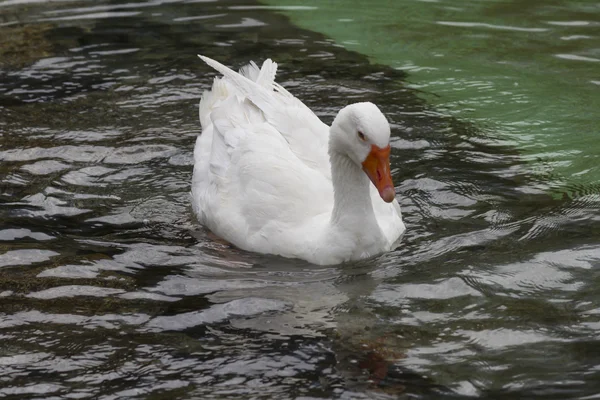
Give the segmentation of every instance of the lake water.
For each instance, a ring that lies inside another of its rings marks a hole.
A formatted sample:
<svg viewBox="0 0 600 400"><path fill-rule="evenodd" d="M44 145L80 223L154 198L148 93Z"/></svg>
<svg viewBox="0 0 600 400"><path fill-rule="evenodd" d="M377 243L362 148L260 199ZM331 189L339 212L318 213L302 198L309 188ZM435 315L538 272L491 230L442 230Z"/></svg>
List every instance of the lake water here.
<svg viewBox="0 0 600 400"><path fill-rule="evenodd" d="M1 0L0 9L0 397L19 399L137 398L202 399L326 399L397 398L591 399L600 396L600 191L599 185L600 5L593 1L386 1L337 3L330 1L272 1L266 4L243 1L49 1ZM342 266L320 267L297 261L239 251L216 240L195 222L189 202L193 144L200 131L196 104L216 75L195 56L200 52L234 67L271 57L281 65L277 80L329 123L339 108L353 101L377 102L392 123L392 169L408 231L398 249L374 259Z"/></svg>

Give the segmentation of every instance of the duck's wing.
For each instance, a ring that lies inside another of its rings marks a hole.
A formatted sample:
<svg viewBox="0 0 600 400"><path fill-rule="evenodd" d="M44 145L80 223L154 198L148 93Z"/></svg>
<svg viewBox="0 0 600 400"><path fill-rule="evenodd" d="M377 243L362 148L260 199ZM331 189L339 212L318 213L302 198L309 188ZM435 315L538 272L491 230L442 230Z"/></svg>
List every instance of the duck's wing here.
<svg viewBox="0 0 600 400"><path fill-rule="evenodd" d="M253 63L243 68L240 74L214 60L200 55L200 58L223 75L237 93L237 97L247 99L255 105L262 113L266 121L274 127L288 143L291 151L309 167L314 169L330 178L330 166L328 152L329 128L305 105L274 80L278 64L267 58L260 69Z"/></svg>
<svg viewBox="0 0 600 400"><path fill-rule="evenodd" d="M330 178L313 164L301 158L302 154L308 155L306 146L292 146L289 140L297 138L295 132L289 138L278 127L292 129L294 122L284 121L282 116L287 106L275 104L276 100L268 98L267 89L272 92L271 96L280 96L297 108L296 99L272 88L274 69L263 66L260 70L252 63L244 72L257 82L231 71L237 79L250 87L243 90L227 76L223 79L216 78L211 92L205 92L200 105L200 117L204 131L197 140L194 155L195 162L192 189L194 209L201 222L218 234L242 248L261 249L269 253L269 242L286 235L292 239L293 230L302 229L302 225L313 217L330 211L333 201L333 193ZM307 141L316 134L307 128ZM246 89L254 91L250 96ZM263 104L262 108L255 103Z"/></svg>

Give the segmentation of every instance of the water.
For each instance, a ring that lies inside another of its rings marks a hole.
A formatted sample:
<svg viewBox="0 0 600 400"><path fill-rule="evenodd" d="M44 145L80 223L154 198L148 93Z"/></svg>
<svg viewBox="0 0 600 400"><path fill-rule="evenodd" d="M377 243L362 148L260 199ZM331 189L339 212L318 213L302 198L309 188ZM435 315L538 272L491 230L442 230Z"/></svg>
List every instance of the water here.
<svg viewBox="0 0 600 400"><path fill-rule="evenodd" d="M505 132L463 111L454 116L415 85L419 74L374 63L328 37L292 26L286 15L310 10L259 6L241 1L31 2L6 0L0 3L0 155L1 163L0 222L0 395L6 398L258 398L435 398L473 396L488 398L594 398L600 391L598 346L600 322L600 216L598 187L581 181L565 195L557 195L553 188L564 187L564 177L552 169L543 174L516 140L506 141ZM400 248L375 259L344 266L318 267L302 262L238 251L214 239L194 221L189 203L193 143L199 131L196 103L215 75L194 56L200 52L236 67L251 59L271 57L280 63L279 81L328 122L349 101L375 101L393 123L393 174L408 230ZM580 82L581 76L564 71L564 81ZM504 31L491 29L488 35L502 37Z"/></svg>
<svg viewBox="0 0 600 400"><path fill-rule="evenodd" d="M347 0L341 9L336 1L307 0L302 3L319 11L306 9L286 11L294 23L324 33L349 49L361 52L372 60L410 73L407 83L440 112L476 123L481 131L515 147L540 175L552 174L552 190L556 195L567 194L580 185L596 184L600 178L598 138L600 131L597 112L600 107L598 63L600 59L600 4L589 0L559 1L531 0L526 2L511 0L495 0L481 1L457 0L398 1L376 0L367 9L361 1ZM275 4L295 4L295 0L269 0Z"/></svg>

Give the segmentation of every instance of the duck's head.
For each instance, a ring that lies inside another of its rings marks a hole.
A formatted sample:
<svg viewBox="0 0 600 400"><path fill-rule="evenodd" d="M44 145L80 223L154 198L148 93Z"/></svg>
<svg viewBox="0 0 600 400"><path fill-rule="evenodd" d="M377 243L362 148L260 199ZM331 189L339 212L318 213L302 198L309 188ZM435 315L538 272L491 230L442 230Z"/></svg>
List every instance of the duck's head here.
<svg viewBox="0 0 600 400"><path fill-rule="evenodd" d="M390 127L388 121L376 105L369 102L351 104L340 110L331 127L330 134L330 150L346 155L364 170L366 174L378 190L381 197L384 201L390 203L395 199L395 191L391 175L389 158L390 152Z"/></svg>

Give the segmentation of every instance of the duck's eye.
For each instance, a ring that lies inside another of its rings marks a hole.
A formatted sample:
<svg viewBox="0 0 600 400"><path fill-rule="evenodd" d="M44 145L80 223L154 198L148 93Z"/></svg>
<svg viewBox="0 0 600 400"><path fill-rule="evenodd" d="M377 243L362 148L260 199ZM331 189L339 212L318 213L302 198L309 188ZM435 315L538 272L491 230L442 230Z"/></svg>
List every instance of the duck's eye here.
<svg viewBox="0 0 600 400"><path fill-rule="evenodd" d="M358 131L358 136L360 140L365 141L366 141L366 138L364 134L360 131Z"/></svg>

